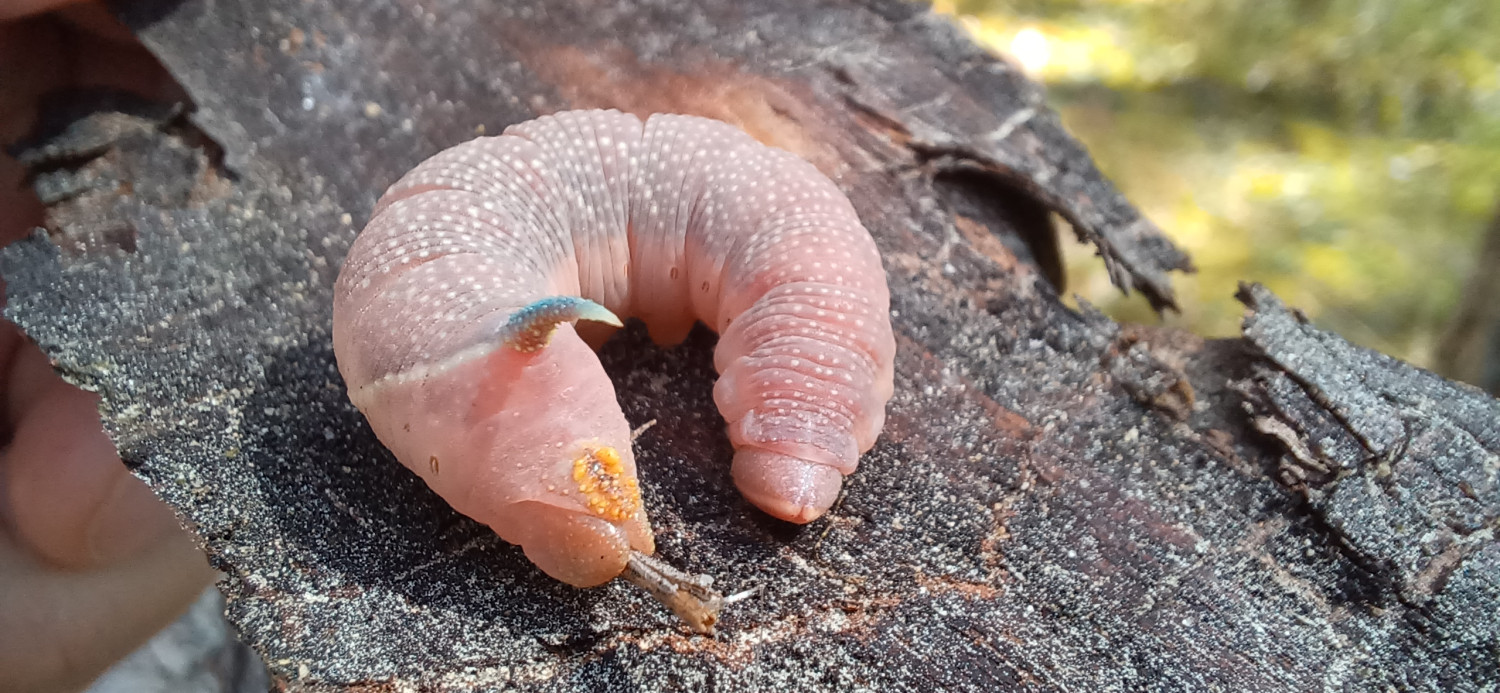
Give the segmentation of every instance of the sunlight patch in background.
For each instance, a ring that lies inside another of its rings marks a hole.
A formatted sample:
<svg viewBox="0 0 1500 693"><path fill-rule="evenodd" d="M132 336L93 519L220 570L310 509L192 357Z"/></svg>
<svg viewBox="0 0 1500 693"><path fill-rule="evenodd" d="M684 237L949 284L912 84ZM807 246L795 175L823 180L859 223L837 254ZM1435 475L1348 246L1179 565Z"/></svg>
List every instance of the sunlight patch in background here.
<svg viewBox="0 0 1500 693"><path fill-rule="evenodd" d="M1166 321L1208 336L1237 336L1243 308L1232 298L1238 280L1260 280L1315 320L1351 340L1432 367L1441 335L1475 263L1480 234L1495 210L1500 181L1500 40L1500 4L1487 0L1361 2L1334 0L1313 7L1297 0L1135 0L940 0L933 8L956 16L971 34L1048 85L1050 101L1106 172L1136 205L1192 256L1201 273L1174 278L1184 313ZM1070 294L1077 294L1120 320L1156 322L1143 299L1121 297L1088 247L1066 242Z"/></svg>

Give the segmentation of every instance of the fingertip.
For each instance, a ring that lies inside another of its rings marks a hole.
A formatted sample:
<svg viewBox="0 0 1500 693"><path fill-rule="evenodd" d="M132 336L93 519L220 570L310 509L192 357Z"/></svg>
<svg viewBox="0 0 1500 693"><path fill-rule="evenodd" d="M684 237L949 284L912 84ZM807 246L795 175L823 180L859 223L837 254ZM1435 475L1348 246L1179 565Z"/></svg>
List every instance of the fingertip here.
<svg viewBox="0 0 1500 693"><path fill-rule="evenodd" d="M6 674L3 690L80 690L106 669L181 615L217 576L190 535L183 532L167 537L128 559L100 570L59 570L37 562L12 560L4 536L0 534L0 559L4 559L6 590L0 590L0 635L21 635L25 637L0 638L0 670Z"/></svg>
<svg viewBox="0 0 1500 693"><path fill-rule="evenodd" d="M113 462L120 466L107 472L114 477L109 490L88 524L85 537L84 553L98 563L105 564L137 553L145 547L156 543L173 534L186 534L173 510L141 479L133 474L115 457Z"/></svg>
<svg viewBox="0 0 1500 693"><path fill-rule="evenodd" d="M14 422L14 437L3 453L4 513L18 539L32 552L55 566L71 569L87 569L111 564L143 551L169 533L181 531L174 512L124 466L102 428L98 414L96 396L54 378L50 381L41 381Z"/></svg>

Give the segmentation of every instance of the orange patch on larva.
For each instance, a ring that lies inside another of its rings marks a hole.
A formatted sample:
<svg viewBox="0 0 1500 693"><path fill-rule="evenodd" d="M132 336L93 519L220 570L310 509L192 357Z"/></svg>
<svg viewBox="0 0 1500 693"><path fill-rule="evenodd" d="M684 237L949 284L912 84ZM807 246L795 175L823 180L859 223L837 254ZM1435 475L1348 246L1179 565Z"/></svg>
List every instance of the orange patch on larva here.
<svg viewBox="0 0 1500 693"><path fill-rule="evenodd" d="M635 516L640 511L641 503L637 480L626 475L623 462L615 449L607 446L591 449L573 461L572 477L584 497L585 503L591 512L613 522L620 522Z"/></svg>
<svg viewBox="0 0 1500 693"><path fill-rule="evenodd" d="M534 325L527 328L507 343L512 349L522 353L530 353L541 350L549 344L556 329L556 323L541 325Z"/></svg>

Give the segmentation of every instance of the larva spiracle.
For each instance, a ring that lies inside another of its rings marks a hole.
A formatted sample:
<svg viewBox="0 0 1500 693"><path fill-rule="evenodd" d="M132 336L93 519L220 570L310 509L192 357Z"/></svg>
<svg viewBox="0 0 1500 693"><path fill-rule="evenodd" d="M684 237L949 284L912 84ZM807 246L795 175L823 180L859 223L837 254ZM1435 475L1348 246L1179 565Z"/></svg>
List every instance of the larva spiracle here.
<svg viewBox="0 0 1500 693"><path fill-rule="evenodd" d="M332 327L337 361L352 399L385 445L457 510L491 527L549 575L576 586L602 585L654 550L653 536L641 503L628 429L609 378L579 332L621 322L616 316L640 318L658 343L677 343L698 320L718 331L714 396L735 448L731 475L746 498L773 516L804 524L824 514L881 429L893 382L894 339L889 321L889 294L878 251L846 197L812 165L787 152L763 145L729 124L697 117L657 114L645 121L616 111L574 111L547 116L447 149L417 166L387 190L352 246L336 284Z"/></svg>

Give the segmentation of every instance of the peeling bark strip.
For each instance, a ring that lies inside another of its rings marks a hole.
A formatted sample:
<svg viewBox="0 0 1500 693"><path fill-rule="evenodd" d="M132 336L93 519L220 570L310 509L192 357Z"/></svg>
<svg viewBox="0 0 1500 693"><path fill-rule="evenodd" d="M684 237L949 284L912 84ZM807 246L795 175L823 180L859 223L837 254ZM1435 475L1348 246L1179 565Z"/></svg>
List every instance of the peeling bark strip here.
<svg viewBox="0 0 1500 693"><path fill-rule="evenodd" d="M1165 691L1482 690L1499 677L1500 548L1487 532L1495 455L1442 442L1434 411L1487 451L1496 427L1483 398L1414 370L1367 367L1373 354L1337 350L1338 340L1266 307L1246 339L1207 341L1167 330L1124 330L1097 314L1068 312L1045 279L1047 229L1028 194L1070 212L1144 264L1116 263L1134 282L1166 269L1143 227L1038 101L1036 88L921 7L887 0L411 1L135 0L130 19L196 102L190 119L223 145L228 189L186 208L155 192L190 187L180 167L151 164L173 132L116 140L100 158L57 166L55 184L127 179L53 224L60 243L98 223L130 224L137 246L62 252L42 238L0 253L10 298L7 310L71 378L101 392L105 422L129 462L189 521L222 571L230 616L288 689L309 690ZM769 519L741 499L726 471L734 453L713 406L713 336L700 329L674 350L654 350L644 329L625 329L598 353L629 421L660 421L635 444L660 555L728 584L763 587L726 616L717 640L684 635L649 597L624 584L576 591L546 577L486 528L461 517L385 451L348 401L331 350L329 307L336 270L380 189L437 151L550 111L602 107L713 116L812 162L848 196L887 264L896 341L895 388L883 434L826 518L799 530ZM1309 475L1306 492L1280 483L1284 446L1252 425L1266 415L1280 419L1312 456L1364 445L1337 421L1354 422L1375 452L1334 486ZM921 143L972 142L1005 168L954 172ZM1359 399L1399 409L1411 439L1402 455L1403 427L1367 422L1345 403ZM1315 370L1298 365L1315 350L1326 352ZM1276 408L1254 399L1263 380ZM1420 533L1456 519L1429 542Z"/></svg>
<svg viewBox="0 0 1500 693"><path fill-rule="evenodd" d="M1493 549L1500 524L1500 403L1477 389L1459 385L1376 352L1359 348L1310 326L1262 286L1242 286L1239 298L1254 310L1245 325L1246 336L1276 367L1257 367L1252 378L1242 384L1258 429L1277 438L1292 457L1283 464L1283 482L1307 495L1314 509L1366 563L1388 580L1399 599L1416 605L1429 601L1465 563L1485 564L1482 552Z"/></svg>
<svg viewBox="0 0 1500 693"><path fill-rule="evenodd" d="M643 121L616 111L569 111L512 126L501 137L477 139L444 151L415 168L387 191L347 257L334 292L333 343L351 398L394 454L462 513L493 528L551 576L580 588L601 585L622 573L633 551L651 554L655 544L640 497L629 430L611 383L571 323L583 319L621 328L618 316L641 317L657 342L675 346L700 321L720 333L715 396L737 450L731 472L746 498L779 519L806 524L825 513L883 425L892 390L894 345L889 319L889 295L878 253L847 199L811 165L715 120L660 114ZM589 331L601 343L611 332Z"/></svg>

